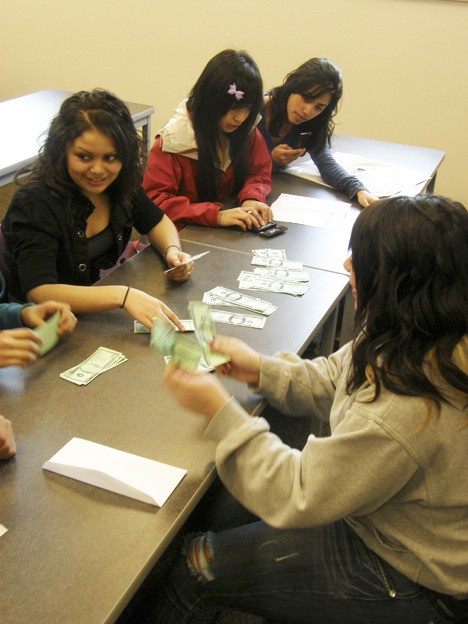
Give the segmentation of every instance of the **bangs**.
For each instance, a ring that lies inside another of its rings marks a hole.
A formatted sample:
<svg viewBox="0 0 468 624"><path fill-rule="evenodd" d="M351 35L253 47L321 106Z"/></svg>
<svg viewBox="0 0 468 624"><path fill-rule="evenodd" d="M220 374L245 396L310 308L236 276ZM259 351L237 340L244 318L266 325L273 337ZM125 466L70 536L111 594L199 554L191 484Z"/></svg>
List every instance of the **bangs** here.
<svg viewBox="0 0 468 624"><path fill-rule="evenodd" d="M310 82L308 85L298 85L297 93L303 96L312 97L315 99L319 98L323 96L328 93L335 95L336 92L333 85L330 83L322 83L324 84L310 86Z"/></svg>

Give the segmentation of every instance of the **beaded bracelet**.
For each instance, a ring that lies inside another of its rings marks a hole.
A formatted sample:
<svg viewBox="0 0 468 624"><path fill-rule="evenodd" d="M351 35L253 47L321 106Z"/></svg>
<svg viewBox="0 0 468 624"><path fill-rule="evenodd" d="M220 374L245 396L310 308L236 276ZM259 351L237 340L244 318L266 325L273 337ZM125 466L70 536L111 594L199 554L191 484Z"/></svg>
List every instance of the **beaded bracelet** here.
<svg viewBox="0 0 468 624"><path fill-rule="evenodd" d="M168 245L164 250L163 255L165 261L167 253L167 251L172 247L176 247L180 252L181 250L179 246L175 244L170 244L172 245Z"/></svg>
<svg viewBox="0 0 468 624"><path fill-rule="evenodd" d="M122 302L120 306L120 308L124 308L127 298L128 295L131 288L132 287L128 286Z"/></svg>

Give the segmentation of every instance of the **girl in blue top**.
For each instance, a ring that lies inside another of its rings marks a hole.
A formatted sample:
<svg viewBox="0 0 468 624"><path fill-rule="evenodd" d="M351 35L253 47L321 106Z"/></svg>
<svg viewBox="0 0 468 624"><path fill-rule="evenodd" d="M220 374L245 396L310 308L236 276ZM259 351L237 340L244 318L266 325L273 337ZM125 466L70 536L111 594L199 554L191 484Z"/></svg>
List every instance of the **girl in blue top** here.
<svg viewBox="0 0 468 624"><path fill-rule="evenodd" d="M334 128L333 118L336 113L343 90L341 70L328 59L312 58L287 75L282 86L273 88L265 97L265 106L263 116L258 128L263 135L270 150L274 167L279 168L287 166L307 151L317 167L324 181L352 199L356 199L362 207L366 207L378 198L371 195L359 180L351 175L336 162L329 149Z"/></svg>

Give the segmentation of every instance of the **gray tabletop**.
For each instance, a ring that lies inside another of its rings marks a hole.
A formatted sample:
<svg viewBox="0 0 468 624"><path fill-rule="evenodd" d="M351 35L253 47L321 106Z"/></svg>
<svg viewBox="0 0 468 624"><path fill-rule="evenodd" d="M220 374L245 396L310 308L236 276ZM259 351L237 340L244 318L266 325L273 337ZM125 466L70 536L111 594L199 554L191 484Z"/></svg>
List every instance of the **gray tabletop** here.
<svg viewBox="0 0 468 624"><path fill-rule="evenodd" d="M192 225L186 227L180 235L183 240L203 242L205 244L249 253L254 246L267 244L276 249L285 249L288 259L302 261L306 266L345 274L343 263L349 255L349 241L352 227L361 209L354 201L339 229L331 229L279 222L289 228L285 233L270 239L264 239L250 232L243 232L236 228L209 228ZM443 151L353 137L337 136L333 142L333 151L341 151L356 154L419 171L430 180L429 185L433 184L437 170L445 156ZM272 191L267 201L270 205L283 193L325 200L339 201L349 203L345 196L332 188L325 187L289 174L279 172L273 175L272 184ZM226 204L226 208L234 205L231 199Z"/></svg>
<svg viewBox="0 0 468 624"><path fill-rule="evenodd" d="M0 538L0 609L2 624L46 624L68 622L88 624L114 622L181 527L214 478L214 445L203 437L204 419L181 409L160 384L165 361L149 348L149 335L133 333L133 322L124 311L118 310L105 313L82 315L75 333L62 339L56 348L29 369L12 368L0 370L2 413L13 421L19 450L15 460L0 462L0 523L7 527L7 533ZM161 509L41 469L41 465L73 437L78 437L187 469L188 473ZM267 320L264 331L218 324L218 332L237 336L267 354L282 348L300 352L329 316L348 286L343 275L310 269L310 289L304 297L259 293L261 297L280 306ZM182 318L188 318L187 301L202 298L203 292L218 284L234 288L239 270L250 268L248 255L187 242L183 248L193 255L207 248L211 252L197 262L192 281L177 286L165 281L161 258L150 247L106 277L102 283L129 284L163 299ZM129 361L105 373L86 386L77 386L59 378L59 373L81 362L101 345L126 354ZM244 386L228 380L227 385L251 413L259 408L259 398L249 394Z"/></svg>

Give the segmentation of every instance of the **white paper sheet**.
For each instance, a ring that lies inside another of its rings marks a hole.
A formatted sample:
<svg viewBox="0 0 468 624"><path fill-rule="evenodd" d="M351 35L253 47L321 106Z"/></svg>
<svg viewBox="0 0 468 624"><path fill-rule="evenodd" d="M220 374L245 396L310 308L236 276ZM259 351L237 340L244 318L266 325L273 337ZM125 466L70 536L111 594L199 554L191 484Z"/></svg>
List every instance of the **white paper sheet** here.
<svg viewBox="0 0 468 624"><path fill-rule="evenodd" d="M278 198L271 206L275 220L283 222L295 223L328 229L334 229L338 230L342 228L349 211L351 204L337 201L322 200L301 196L282 193Z"/></svg>
<svg viewBox="0 0 468 624"><path fill-rule="evenodd" d="M161 507L185 475L186 470L118 450L79 438L73 438L48 461L43 464L44 469L66 476L151 504Z"/></svg>
<svg viewBox="0 0 468 624"><path fill-rule="evenodd" d="M5 534L8 530L6 527L0 524L0 537Z"/></svg>
<svg viewBox="0 0 468 624"><path fill-rule="evenodd" d="M422 191L428 179L420 173L406 168L400 167L354 154L334 152L333 155L337 163L353 175L362 181L370 193L378 197L385 197L404 194L413 196ZM317 168L307 153L284 169L284 172L306 179L325 186L329 186L322 179Z"/></svg>

